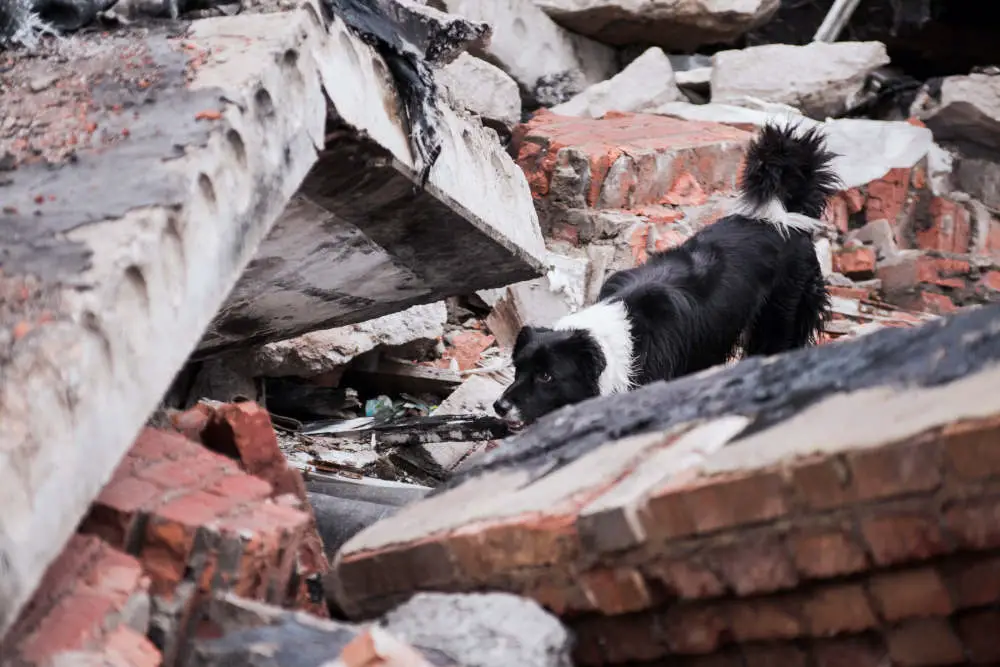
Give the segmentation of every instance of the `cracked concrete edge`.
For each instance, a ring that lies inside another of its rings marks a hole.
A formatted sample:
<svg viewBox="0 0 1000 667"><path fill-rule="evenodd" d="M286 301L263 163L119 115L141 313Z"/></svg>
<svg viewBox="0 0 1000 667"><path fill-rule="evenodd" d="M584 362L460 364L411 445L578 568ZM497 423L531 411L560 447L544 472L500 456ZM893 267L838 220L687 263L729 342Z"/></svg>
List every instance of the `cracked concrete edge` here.
<svg viewBox="0 0 1000 667"><path fill-rule="evenodd" d="M204 146L190 146L169 167L188 188L184 205L136 208L121 217L81 226L68 234L92 248L91 264L83 277L90 290L61 286L54 298L60 303L59 320L33 332L7 364L0 387L0 487L4 510L0 520L0 635L8 629L110 475L272 225L313 164L323 140L326 105L316 62L306 40L321 24L315 11L299 10L287 15L256 15L198 21L191 26L190 41L203 48L226 45L227 58L208 62L194 71L189 89L219 89L221 115ZM177 123L198 123L192 116Z"/></svg>
<svg viewBox="0 0 1000 667"><path fill-rule="evenodd" d="M485 234L542 271L545 264L544 242L526 177L496 138L494 133L442 104L441 154L430 173L427 190L436 197L462 212L472 224ZM395 91L385 65L372 48L353 37L339 17L334 19L330 27L330 39L322 42L319 51L320 73L330 100L340 117L350 125L364 128L370 137L390 152L398 163L397 168L414 178L416 172L406 129L399 121ZM382 105L371 105L371 99L382 99Z"/></svg>

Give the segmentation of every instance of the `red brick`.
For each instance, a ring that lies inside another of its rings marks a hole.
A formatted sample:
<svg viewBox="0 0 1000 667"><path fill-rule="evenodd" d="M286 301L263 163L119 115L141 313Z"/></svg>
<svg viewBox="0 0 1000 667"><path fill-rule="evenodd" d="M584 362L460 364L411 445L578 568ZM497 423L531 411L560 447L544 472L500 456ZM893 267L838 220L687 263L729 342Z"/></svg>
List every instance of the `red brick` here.
<svg viewBox="0 0 1000 667"><path fill-rule="evenodd" d="M788 474L798 503L811 510L821 510L830 509L854 502L857 494L851 480L851 475L846 464L839 456L809 458L796 461Z"/></svg>
<svg viewBox="0 0 1000 667"><path fill-rule="evenodd" d="M672 595L685 599L696 599L722 596L725 591L725 586L711 570L697 562L691 557L683 559L659 561L649 565L645 568L648 577L658 582Z"/></svg>
<svg viewBox="0 0 1000 667"><path fill-rule="evenodd" d="M578 551L577 535L573 528L571 517L548 517L534 521L507 522L490 525L469 527L455 532L448 541L448 549L454 556L459 569L469 580L481 583L491 581L496 574L529 567L546 566L570 562Z"/></svg>
<svg viewBox="0 0 1000 667"><path fill-rule="evenodd" d="M906 309L940 315L947 315L958 311L958 308L952 300L945 295L925 290L918 290L915 294L900 298L895 299L896 304Z"/></svg>
<svg viewBox="0 0 1000 667"><path fill-rule="evenodd" d="M956 423L946 426L943 430L941 436L944 443L946 459L950 468L961 478L970 479L980 479L1000 475L1000 416L987 419Z"/></svg>
<svg viewBox="0 0 1000 667"><path fill-rule="evenodd" d="M867 187L867 198L865 204L865 215L867 222L884 218L888 220L893 228L897 228L902 222L902 216L905 210L910 178L910 170L903 168L893 168L884 177L871 182Z"/></svg>
<svg viewBox="0 0 1000 667"><path fill-rule="evenodd" d="M984 286L988 290L992 292L1000 292L1000 271L992 270L985 272L980 280L980 284Z"/></svg>
<svg viewBox="0 0 1000 667"><path fill-rule="evenodd" d="M917 246L923 249L960 253L968 253L971 239L971 226L968 213L963 205L942 197L934 197L929 204L930 226L926 229L916 231Z"/></svg>
<svg viewBox="0 0 1000 667"><path fill-rule="evenodd" d="M685 534L692 531L704 533L737 526L761 522L780 517L788 512L781 480L777 474L768 472L730 474L692 480L680 478L654 494L647 503L648 522L647 529L651 534L673 536Z"/></svg>
<svg viewBox="0 0 1000 667"><path fill-rule="evenodd" d="M853 279L862 280L874 277L876 265L876 254L873 248L866 246L851 248L845 248L835 252L833 256L833 267L835 271Z"/></svg>
<svg viewBox="0 0 1000 667"><path fill-rule="evenodd" d="M724 611L719 607L700 604L696 605L679 605L668 610L661 620L662 630L671 654L704 654L713 652L718 649L725 633L730 629L724 615Z"/></svg>
<svg viewBox="0 0 1000 667"><path fill-rule="evenodd" d="M1000 602L1000 557L993 557L971 561L965 560L950 564L947 569L946 576L950 589L954 592L956 605L962 608L984 606Z"/></svg>
<svg viewBox="0 0 1000 667"><path fill-rule="evenodd" d="M713 548L706 556L723 579L737 595L742 596L759 593L765 593L794 587L798 582L795 568L782 541L776 536L755 536L741 535L737 542L729 545Z"/></svg>
<svg viewBox="0 0 1000 667"><path fill-rule="evenodd" d="M861 584L843 584L823 587L810 591L803 603L803 612L811 635L819 637L827 637L845 633L858 633L876 626L877 620Z"/></svg>
<svg viewBox="0 0 1000 667"><path fill-rule="evenodd" d="M118 548L126 548L135 525L135 518L141 510L154 507L162 501L166 492L151 482L134 477L125 477L118 479L113 479L102 491L94 501L86 518L80 528L81 532L97 535L110 544Z"/></svg>
<svg viewBox="0 0 1000 667"><path fill-rule="evenodd" d="M566 118L542 110L514 133L512 148L536 198L547 198L560 151L565 148L571 148L587 156L589 163L589 186L584 194L588 205L616 208L628 208L659 203L670 193L679 201L694 201L688 184L695 183L706 193L733 190L745 142L751 137L748 133L721 125L640 114L610 114L601 119ZM627 163L617 179L607 179L612 165L621 160Z"/></svg>
<svg viewBox="0 0 1000 667"><path fill-rule="evenodd" d="M793 639L805 633L798 601L790 597L766 597L734 602L730 606L729 616L732 635L737 642L744 642L786 639Z"/></svg>
<svg viewBox="0 0 1000 667"><path fill-rule="evenodd" d="M911 493L931 491L941 484L941 449L939 443L932 437L923 437L914 441L847 453L847 460L851 470L858 498L863 500L878 499Z"/></svg>
<svg viewBox="0 0 1000 667"><path fill-rule="evenodd" d="M789 537L788 542L797 570L804 578L829 578L861 571L867 567L867 558L863 549L846 530L830 530L822 532L800 532Z"/></svg>
<svg viewBox="0 0 1000 667"><path fill-rule="evenodd" d="M981 500L957 504L946 510L944 520L946 528L954 537L960 548L983 550L1000 547L1000 498L986 498Z"/></svg>
<svg viewBox="0 0 1000 667"><path fill-rule="evenodd" d="M450 339L444 355L444 360L456 359L460 371L466 371L476 368L483 353L494 344L495 340L493 336L477 331L460 331Z"/></svg>
<svg viewBox="0 0 1000 667"><path fill-rule="evenodd" d="M128 456L154 461L175 460L197 455L203 449L196 443L191 441L179 434L147 427L141 431Z"/></svg>
<svg viewBox="0 0 1000 667"><path fill-rule="evenodd" d="M45 662L47 658L63 651L82 650L98 637L106 620L116 611L115 602L108 597L94 592L79 592L68 595L55 605L44 618L30 637L22 644L21 657L28 662L37 663Z"/></svg>
<svg viewBox="0 0 1000 667"><path fill-rule="evenodd" d="M952 602L938 571L927 567L918 569L874 575L870 580L869 589L885 620L891 622L912 618L928 616L948 616L953 610Z"/></svg>
<svg viewBox="0 0 1000 667"><path fill-rule="evenodd" d="M635 614L626 616L606 617L589 617L572 623L572 628L577 639L577 645L574 651L574 663L584 665L596 665L617 664L631 661L644 662L657 659L667 654L668 650L657 618L650 614Z"/></svg>
<svg viewBox="0 0 1000 667"><path fill-rule="evenodd" d="M936 518L929 512L914 506L907 509L899 509L895 511L887 511L861 519L861 531L875 563L880 566L923 560L948 552L948 548Z"/></svg>
<svg viewBox="0 0 1000 667"><path fill-rule="evenodd" d="M929 667L962 663L965 659L963 647L946 619L921 619L908 622L891 630L886 638L893 664L901 667Z"/></svg>
<svg viewBox="0 0 1000 667"><path fill-rule="evenodd" d="M648 608L651 603L650 594L640 573L632 568L590 570L580 577L582 587L588 599L604 614L613 615L642 610Z"/></svg>
<svg viewBox="0 0 1000 667"><path fill-rule="evenodd" d="M821 217L822 220L842 234L846 234L849 229L849 219L850 215L847 202L842 192L830 198L826 207Z"/></svg>
<svg viewBox="0 0 1000 667"><path fill-rule="evenodd" d="M853 300L867 300L872 298L872 290L863 288L832 285L827 285L827 291L830 295Z"/></svg>
<svg viewBox="0 0 1000 667"><path fill-rule="evenodd" d="M805 667L809 662L806 653L798 647L788 644L772 644L768 645L746 646L742 648L745 667Z"/></svg>
<svg viewBox="0 0 1000 667"><path fill-rule="evenodd" d="M159 486L164 489L178 490L199 488L223 476L237 471L237 466L228 460L203 450L198 456L179 461L162 461L138 472L137 476Z"/></svg>
<svg viewBox="0 0 1000 667"><path fill-rule="evenodd" d="M817 641L811 649L814 657L815 667L884 667L886 660L886 649L873 639L851 637Z"/></svg>
<svg viewBox="0 0 1000 667"><path fill-rule="evenodd" d="M993 609L974 612L964 615L958 619L956 627L972 664L991 664L1000 663L1000 611Z"/></svg>
<svg viewBox="0 0 1000 667"><path fill-rule="evenodd" d="M204 489L206 492L239 501L246 502L266 499L272 495L272 488L269 483L257 477L250 475L231 475L218 480Z"/></svg>

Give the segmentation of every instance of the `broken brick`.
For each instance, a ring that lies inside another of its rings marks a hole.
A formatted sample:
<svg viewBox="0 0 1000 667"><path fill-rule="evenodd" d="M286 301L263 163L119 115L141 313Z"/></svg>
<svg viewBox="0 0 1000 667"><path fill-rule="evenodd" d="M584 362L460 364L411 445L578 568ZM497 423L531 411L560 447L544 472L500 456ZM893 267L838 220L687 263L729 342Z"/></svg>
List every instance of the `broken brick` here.
<svg viewBox="0 0 1000 667"><path fill-rule="evenodd" d="M833 267L835 271L855 280L864 280L874 277L876 266L876 254L873 248L866 246L859 246L852 248L846 248L836 251L833 255Z"/></svg>

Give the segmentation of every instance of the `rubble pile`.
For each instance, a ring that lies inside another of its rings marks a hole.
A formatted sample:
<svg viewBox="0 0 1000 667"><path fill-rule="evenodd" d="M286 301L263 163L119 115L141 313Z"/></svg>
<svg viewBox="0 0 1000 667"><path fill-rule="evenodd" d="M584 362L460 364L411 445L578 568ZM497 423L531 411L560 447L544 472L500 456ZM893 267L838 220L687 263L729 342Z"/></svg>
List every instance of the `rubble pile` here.
<svg viewBox="0 0 1000 667"><path fill-rule="evenodd" d="M999 663L998 423L1000 235L1000 54L978 28L935 0L844 2L551 0L329 0L191 3L0 0L0 489L0 663L19 666L410 665L858 664L912 667ZM757 129L769 121L822 128L842 182L814 242L833 308L817 346L771 359L754 359L565 409L516 434L491 408L513 375L508 353L522 324L547 325L594 302L606 277L683 242L734 206L747 146ZM929 63L957 35L971 41Z"/></svg>

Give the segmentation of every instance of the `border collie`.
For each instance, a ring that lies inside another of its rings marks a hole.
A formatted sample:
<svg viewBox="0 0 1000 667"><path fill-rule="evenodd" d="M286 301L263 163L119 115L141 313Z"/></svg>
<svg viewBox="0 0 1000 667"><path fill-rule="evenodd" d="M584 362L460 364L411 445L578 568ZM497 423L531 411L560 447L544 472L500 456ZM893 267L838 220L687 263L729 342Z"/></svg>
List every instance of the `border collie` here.
<svg viewBox="0 0 1000 667"><path fill-rule="evenodd" d="M617 393L659 380L669 380L727 362L741 346L745 356L774 354L813 344L829 312L829 299L812 239L829 196L838 190L839 181L830 164L836 156L826 150L824 136L815 128L799 133L791 126L766 125L748 148L739 199L729 214L692 236L681 245L652 255L644 265L611 274L602 287L597 303L560 319L551 327L522 327L513 348L515 379L493 406L497 414L516 427L531 422L561 407L601 395Z"/></svg>

